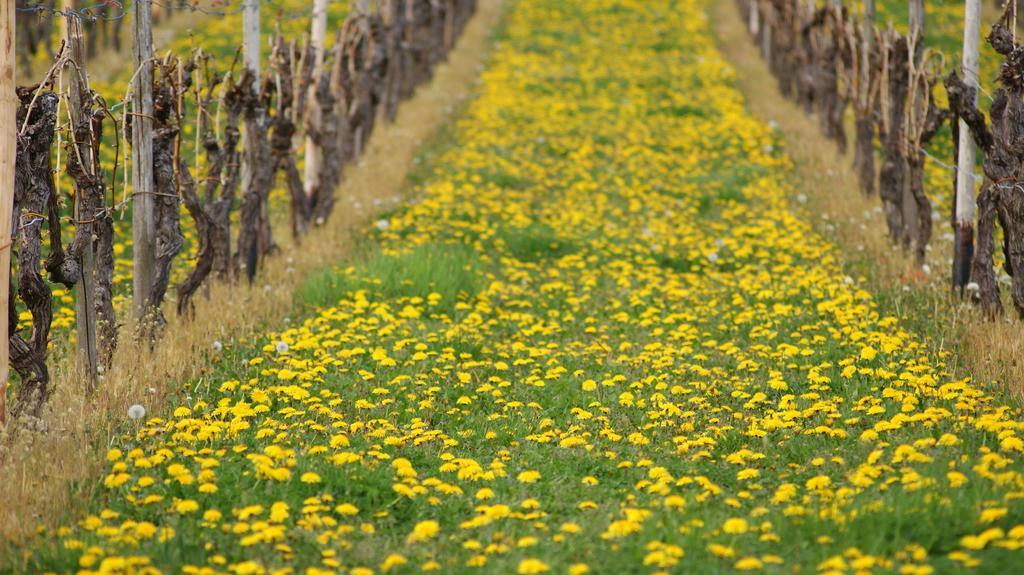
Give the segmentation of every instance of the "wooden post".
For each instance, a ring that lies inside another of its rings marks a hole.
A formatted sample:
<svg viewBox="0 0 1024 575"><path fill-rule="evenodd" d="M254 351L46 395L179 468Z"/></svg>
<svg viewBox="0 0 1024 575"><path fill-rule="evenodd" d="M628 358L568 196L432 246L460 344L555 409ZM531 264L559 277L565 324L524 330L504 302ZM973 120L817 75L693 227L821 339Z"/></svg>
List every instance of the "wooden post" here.
<svg viewBox="0 0 1024 575"><path fill-rule="evenodd" d="M260 59L260 0L243 0L243 65L253 73L254 87L259 87Z"/></svg>
<svg viewBox="0 0 1024 575"><path fill-rule="evenodd" d="M765 62L771 63L771 50L773 22L774 16L772 6L766 2L761 4L764 8L761 20L762 32L761 36L762 44L761 48L762 52L762 56Z"/></svg>
<svg viewBox="0 0 1024 575"><path fill-rule="evenodd" d="M923 39L923 35L925 19L924 0L909 0L909 30L912 37L916 36L919 40Z"/></svg>
<svg viewBox="0 0 1024 575"><path fill-rule="evenodd" d="M1018 11L1022 0L1006 0L1013 3L1010 5L1011 11L1009 24L1011 28L1011 35L1014 42L1016 42L1018 17Z"/></svg>
<svg viewBox="0 0 1024 575"><path fill-rule="evenodd" d="M328 0L314 0L312 16L310 41L314 56L313 79L309 87L308 94L298 96L307 98L306 110L308 115L315 124L319 124L319 109L315 96L317 83L322 72L326 37ZM319 186L319 173L321 161L319 148L311 137L307 135L305 145L304 187L307 197L312 197Z"/></svg>
<svg viewBox="0 0 1024 575"><path fill-rule="evenodd" d="M242 6L243 24L243 66L252 73L253 90L258 92L260 84L260 0L243 0ZM248 135L243 129L241 137L243 151L242 155L241 178L243 194L252 187L252 170L249 164L251 141Z"/></svg>
<svg viewBox="0 0 1024 575"><path fill-rule="evenodd" d="M16 117L18 102L15 92L15 0L0 0L0 425L7 418L5 401L9 375L9 343L8 308L10 304L10 268L12 241L12 226L16 153Z"/></svg>
<svg viewBox="0 0 1024 575"><path fill-rule="evenodd" d="M964 289L969 282L974 248L974 222L975 218L974 173L976 158L975 146L969 129L964 121L960 120L957 164L956 195L954 221L954 230L955 238L952 286L962 294ZM979 46L981 11L981 0L966 0L963 46L962 73L966 84L975 87L975 97L979 86Z"/></svg>
<svg viewBox="0 0 1024 575"><path fill-rule="evenodd" d="M860 94L858 96L861 109L867 109L870 93L870 61L874 46L876 10L874 0L864 0L864 10L862 24L862 30Z"/></svg>
<svg viewBox="0 0 1024 575"><path fill-rule="evenodd" d="M132 100L132 178L133 278L133 305L136 318L144 322L151 312L152 294L156 264L155 215L152 136L153 100L152 90L153 56L151 0L134 0L133 5L134 40L133 44L134 60L137 71Z"/></svg>
<svg viewBox="0 0 1024 575"><path fill-rule="evenodd" d="M922 64L921 57L923 53L925 16L924 7L924 0L909 0L908 13L909 30L908 35L912 48L910 55L910 70L915 70ZM903 225L901 241L905 247L909 247L919 236L919 213L920 209L912 191L910 177L906 177L903 182L902 203ZM925 105L921 102L922 94L918 90L911 90L916 100L907 104L915 110L923 110ZM910 174L909 164L905 164L903 173ZM904 137L909 138L910 134L905 132ZM892 105L902 105L902 103L896 103Z"/></svg>
<svg viewBox="0 0 1024 575"><path fill-rule="evenodd" d="M76 192L74 200L74 215L77 226L81 226L85 235L89 240L83 250L80 265L80 278L75 287L76 329L79 367L86 378L88 391L96 388L98 360L97 355L94 266L94 252L92 244L94 214L82 213L82 196ZM81 23L73 14L74 0L64 0L64 10L67 14L63 30L65 43L71 62L68 68L68 108L73 127L82 124L81 97L90 91L85 70L86 62ZM92 153L91 142L73 142L83 153L83 169L90 170L93 164L89 159Z"/></svg>

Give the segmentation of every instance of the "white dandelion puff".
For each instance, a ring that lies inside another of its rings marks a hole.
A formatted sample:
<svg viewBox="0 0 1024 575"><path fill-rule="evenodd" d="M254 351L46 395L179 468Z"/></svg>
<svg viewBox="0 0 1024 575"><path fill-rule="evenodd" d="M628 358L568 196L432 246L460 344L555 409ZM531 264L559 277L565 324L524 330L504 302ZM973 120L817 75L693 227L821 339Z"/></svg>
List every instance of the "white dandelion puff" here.
<svg viewBox="0 0 1024 575"><path fill-rule="evenodd" d="M137 420L145 417L146 411L142 405L138 404L134 404L128 408L127 414L130 419Z"/></svg>
<svg viewBox="0 0 1024 575"><path fill-rule="evenodd" d="M277 353L281 354L289 352L289 346L287 342L283 341L279 341L275 344L275 348Z"/></svg>

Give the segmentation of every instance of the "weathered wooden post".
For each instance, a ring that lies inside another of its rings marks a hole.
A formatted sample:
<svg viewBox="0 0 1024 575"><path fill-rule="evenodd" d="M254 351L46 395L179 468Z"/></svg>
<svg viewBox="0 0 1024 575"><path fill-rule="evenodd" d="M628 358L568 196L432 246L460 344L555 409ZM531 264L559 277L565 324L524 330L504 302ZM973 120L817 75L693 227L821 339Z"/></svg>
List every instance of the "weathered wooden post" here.
<svg viewBox="0 0 1024 575"><path fill-rule="evenodd" d="M145 324L152 312L152 297L156 260L156 240L152 134L153 112L153 97L152 93L153 75L152 7L151 0L134 0L133 7L135 82L132 88L132 115L131 119L132 153L132 218L133 240L133 306L136 319Z"/></svg>
<svg viewBox="0 0 1024 575"><path fill-rule="evenodd" d="M243 0L242 6L243 22L243 66L251 72L253 92L258 92L260 84L260 0ZM253 142L249 134L243 129L241 136L243 153L241 170L242 194L246 194L253 186L253 168L250 164ZM246 255L239 253L243 267L247 265ZM252 270L245 270L245 274L251 274Z"/></svg>
<svg viewBox="0 0 1024 575"><path fill-rule="evenodd" d="M15 92L15 0L0 0L0 424L4 423L6 416L6 406L5 402L9 371L9 328L7 319L10 302L10 270L12 239L12 218L14 194L14 179L16 156L16 117L18 102Z"/></svg>
<svg viewBox="0 0 1024 575"><path fill-rule="evenodd" d="M1013 41L1016 41L1017 29L1017 25L1019 22L1019 12L1022 4L1022 0L1007 0L1008 2L1012 2L1011 7L1010 23Z"/></svg>
<svg viewBox="0 0 1024 575"><path fill-rule="evenodd" d="M243 14L243 65L252 72L254 85L258 87L259 83L260 61L260 0L244 0L242 8Z"/></svg>
<svg viewBox="0 0 1024 575"><path fill-rule="evenodd" d="M88 391L96 388L98 369L96 334L95 281L94 275L93 222L96 214L83 211L83 195L76 192L74 200L74 219L88 240L82 251L79 280L75 287L76 330L79 366L86 379ZM81 23L73 13L74 0L64 0L65 24L63 29L65 45L70 57L70 63L67 67L68 75L68 108L72 123L72 130L83 123L81 104L83 94L88 94L89 88L85 68L85 51ZM76 141L72 144L83 154L82 169L88 171L93 168L91 142L86 140L81 142ZM89 173L92 178L98 175Z"/></svg>
<svg viewBox="0 0 1024 575"><path fill-rule="evenodd" d="M862 23L861 70L859 102L866 109L870 95L870 63L872 52L874 47L876 10L874 0L864 0L864 10Z"/></svg>
<svg viewBox="0 0 1024 575"><path fill-rule="evenodd" d="M854 163L857 171L860 188L867 195L871 195L875 192L876 178L874 141L876 132L872 88L872 58L876 40L875 20L876 12L874 0L864 0L860 32L860 46L851 48L859 51L857 60L860 68L856 81L858 88L854 101L856 133Z"/></svg>
<svg viewBox="0 0 1024 575"><path fill-rule="evenodd" d="M313 77L309 87L308 94L297 96L307 98L306 110L308 116L314 124L319 124L319 107L315 97L317 84L321 75L323 67L327 22L328 0L314 0L312 16L310 41L314 60ZM305 145L304 187L307 197L312 197L320 185L319 176L321 161L320 150L311 136L307 135Z"/></svg>
<svg viewBox="0 0 1024 575"><path fill-rule="evenodd" d="M764 2L760 5L765 9L761 15L761 25L762 29L761 40L761 46L762 56L765 61L770 64L771 59L772 32L773 28L774 12L771 4Z"/></svg>
<svg viewBox="0 0 1024 575"><path fill-rule="evenodd" d="M976 150L971 133L964 120L959 120L959 131L954 228L955 236L952 287L961 294L969 282L974 250L974 221L975 217L974 174L976 158ZM975 87L975 96L979 87L979 48L981 9L981 0L966 0L965 9L962 66L963 77L966 84Z"/></svg>
<svg viewBox="0 0 1024 575"><path fill-rule="evenodd" d="M912 190L911 185L909 158L909 154L917 151L910 151L902 160L905 164L903 173L908 175L903 181L902 201L903 225L901 241L906 249L910 249L911 245L919 238L919 207ZM912 76L922 63L921 57L923 53L925 17L924 6L924 0L909 0L909 7L908 22L909 26L908 37L910 44L910 65L908 73ZM921 110L926 108L921 102L922 94L912 88L907 97L915 99L906 103L908 109ZM909 141L911 133L907 132L903 136ZM923 117L919 121L924 122ZM908 86L912 83L908 81Z"/></svg>
<svg viewBox="0 0 1024 575"><path fill-rule="evenodd" d="M923 39L925 19L924 0L909 0L909 31L911 36L919 39Z"/></svg>

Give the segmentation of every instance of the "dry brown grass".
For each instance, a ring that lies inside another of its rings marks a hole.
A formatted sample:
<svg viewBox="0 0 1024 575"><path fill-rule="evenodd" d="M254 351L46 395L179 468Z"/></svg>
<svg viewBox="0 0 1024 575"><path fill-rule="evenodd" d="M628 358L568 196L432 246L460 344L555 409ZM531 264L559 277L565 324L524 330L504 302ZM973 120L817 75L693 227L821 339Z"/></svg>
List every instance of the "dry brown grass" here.
<svg viewBox="0 0 1024 575"><path fill-rule="evenodd" d="M821 136L816 121L778 91L777 84L749 37L733 0L715 0L711 15L718 33L720 48L736 69L738 86L747 97L747 108L757 117L776 124L785 138L786 151L795 163L795 175L807 199L806 205L797 208L810 214L817 230L834 240L848 268L865 278L873 292L886 294L886 311L896 314L928 338L933 348L954 351L950 362L953 369L980 382L998 382L1004 384L1019 398L1024 391L1024 329L1019 320L1009 317L990 322L952 295L948 283L948 261L952 248L949 242L934 237L928 258L931 274L924 274L914 265L913 260L889 242L878 197L864 197L859 188L852 164L852 157L839 154L835 145ZM935 235L939 236L948 224L946 219L935 222ZM938 206L945 214L949 206Z"/></svg>
<svg viewBox="0 0 1024 575"><path fill-rule="evenodd" d="M125 421L127 406L142 402L150 413L160 413L168 398L181 392L178 383L202 377L207 368L205 359L215 339L229 342L250 336L271 325L278 326L296 308L291 294L301 279L312 271L343 260L352 246L353 230L366 225L368 219L402 199L406 177L421 144L451 120L452 113L468 96L490 46L490 33L500 18L503 0L483 0L447 63L438 68L433 82L419 88L414 98L402 104L396 123L380 125L360 163L347 171L346 180L338 192L339 203L328 225L312 231L299 247L285 246L285 254L269 261L253 286L213 285L210 301L198 297L195 321L172 318L157 350L150 352L134 342L121 345L114 365L96 394L88 398L65 360L54 359L53 377L57 388L44 422L46 432L18 434L0 469L0 549L32 535L38 525L55 526L75 516L75 502L89 497L99 486L103 472L105 443Z"/></svg>

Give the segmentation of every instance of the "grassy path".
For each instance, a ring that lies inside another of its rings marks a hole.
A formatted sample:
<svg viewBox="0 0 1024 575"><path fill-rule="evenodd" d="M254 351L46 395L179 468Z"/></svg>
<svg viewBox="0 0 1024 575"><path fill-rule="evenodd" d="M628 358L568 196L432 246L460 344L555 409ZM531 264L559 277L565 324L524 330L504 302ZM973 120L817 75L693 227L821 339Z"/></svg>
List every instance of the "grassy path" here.
<svg viewBox="0 0 1024 575"><path fill-rule="evenodd" d="M420 185L420 199L377 223L364 253L348 268L308 276L297 297L323 308L296 327L223 352L215 373L194 382L177 408L113 441L103 490L86 518L54 533L16 565L27 571L254 573L542 573L889 572L1012 572L1024 543L1024 428L1019 407L980 385L952 378L917 336L878 312L871 295L842 273L833 246L816 234L787 201L789 164L769 128L746 114L730 68L717 50L705 12L711 0L518 0L472 106Z"/></svg>
<svg viewBox="0 0 1024 575"><path fill-rule="evenodd" d="M503 13L501 0L480 0L479 9L447 60L437 68L434 78L401 106L396 122L379 124L360 163L350 166L337 193L340 204L326 224L311 231L301 248L268 260L259 280L251 285L212 284L210 298L198 298L195 318L187 319L172 314L159 346L153 350L141 342L123 341L111 370L95 394L85 395L72 364L53 357L55 392L50 401L49 433L22 434L5 454L4 481L0 482L0 563L18 555L7 552L11 544L33 534L39 524L53 525L71 522L59 520L62 515L80 516L82 500L91 500L94 492L102 489L102 473L108 464L104 458L111 438L124 426L126 409L140 402L154 415L166 415L166 404L185 400L182 383L210 376L210 356L215 340L229 345L281 325L303 312L293 293L308 275L349 258L370 224L409 195L408 174L422 172L423 161L431 156L420 144L436 139L470 99L493 44L492 31Z"/></svg>

